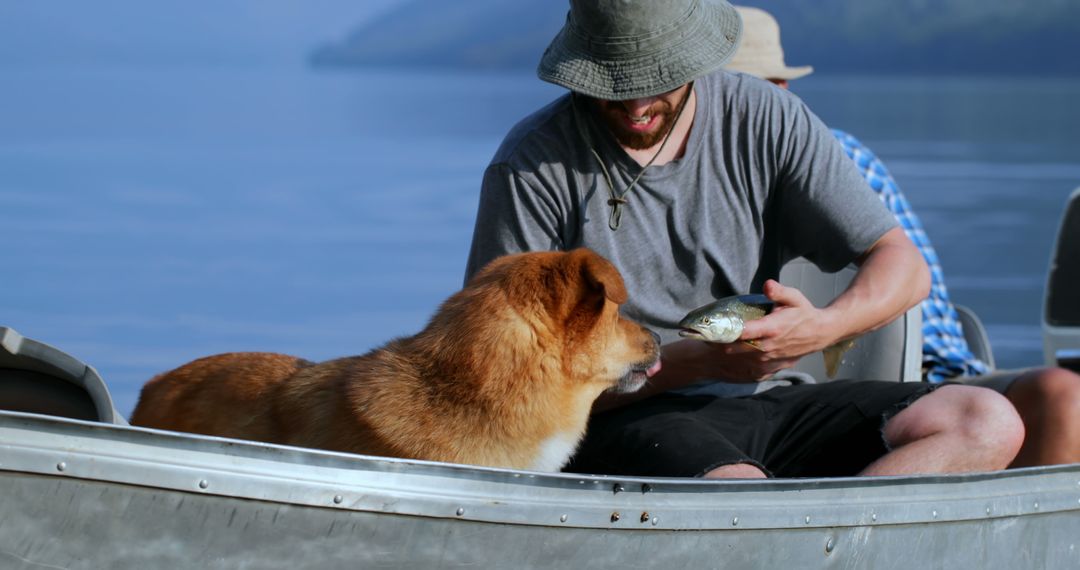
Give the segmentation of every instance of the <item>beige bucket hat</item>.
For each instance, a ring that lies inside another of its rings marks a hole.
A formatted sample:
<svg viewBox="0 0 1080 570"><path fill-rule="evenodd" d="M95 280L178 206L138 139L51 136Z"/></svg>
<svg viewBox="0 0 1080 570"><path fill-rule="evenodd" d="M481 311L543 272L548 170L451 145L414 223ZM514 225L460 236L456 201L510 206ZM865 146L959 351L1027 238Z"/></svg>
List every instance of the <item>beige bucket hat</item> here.
<svg viewBox="0 0 1080 570"><path fill-rule="evenodd" d="M724 67L729 70L743 72L765 79L774 79L793 80L810 74L813 70L812 66L789 67L785 64L778 23L772 15L761 9L743 6L735 6L743 21L743 31L742 40L736 53Z"/></svg>

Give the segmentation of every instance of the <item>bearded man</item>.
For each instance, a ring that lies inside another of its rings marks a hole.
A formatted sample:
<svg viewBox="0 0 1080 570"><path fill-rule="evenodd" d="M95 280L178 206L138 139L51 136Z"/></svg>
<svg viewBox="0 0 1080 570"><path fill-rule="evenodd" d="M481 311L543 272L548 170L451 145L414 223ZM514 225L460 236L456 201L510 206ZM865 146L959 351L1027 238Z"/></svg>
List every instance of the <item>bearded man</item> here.
<svg viewBox="0 0 1080 570"><path fill-rule="evenodd" d="M732 6L722 0L571 0L567 23L542 56L539 77L571 91L523 120L510 131L485 172L466 279L497 256L522 251L589 247L609 259L622 272L629 294L626 315L661 332L663 369L643 391L600 400L572 468L581 472L647 476L759 477L881 475L1002 469L1013 459L1023 440L1023 425L1008 400L991 390L963 385L858 381L792 384L781 377L799 358L887 324L926 297L930 281L927 265L826 128L797 98L760 80L720 69L738 46L742 22ZM772 314L746 324L739 343L719 345L679 337L675 323L691 310L723 296L761 291L776 304ZM859 269L850 287L826 307L815 307L800 292L775 281L782 264L801 255L829 272L855 262Z"/></svg>

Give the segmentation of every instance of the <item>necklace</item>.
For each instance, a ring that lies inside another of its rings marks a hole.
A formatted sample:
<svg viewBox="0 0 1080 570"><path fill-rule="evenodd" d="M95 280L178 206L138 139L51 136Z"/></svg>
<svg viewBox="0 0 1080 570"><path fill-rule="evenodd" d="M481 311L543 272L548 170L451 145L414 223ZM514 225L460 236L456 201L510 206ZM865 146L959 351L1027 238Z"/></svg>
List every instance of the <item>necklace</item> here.
<svg viewBox="0 0 1080 570"><path fill-rule="evenodd" d="M609 198L606 203L612 208L609 218L609 228L614 232L620 227L622 214L622 207L628 203L626 196L633 190L640 179L663 151L671 136L687 104L692 93L693 83L691 83L686 95L681 102L674 118L657 151L632 180L623 192L619 193L616 190L608 168L593 145L587 129L583 124L581 117L576 92L573 97L575 120L579 132L599 164L608 188Z"/></svg>

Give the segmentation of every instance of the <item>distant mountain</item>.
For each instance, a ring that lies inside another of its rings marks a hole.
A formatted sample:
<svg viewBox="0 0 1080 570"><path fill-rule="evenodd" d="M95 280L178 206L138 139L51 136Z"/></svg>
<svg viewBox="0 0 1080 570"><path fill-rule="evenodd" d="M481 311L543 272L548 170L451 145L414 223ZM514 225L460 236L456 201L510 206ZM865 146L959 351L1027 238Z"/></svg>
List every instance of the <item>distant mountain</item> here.
<svg viewBox="0 0 1080 570"><path fill-rule="evenodd" d="M491 68L535 67L543 50L564 22L568 3L550 0L411 0L382 17L359 27L345 41L321 47L311 57L316 64L337 64L455 66Z"/></svg>
<svg viewBox="0 0 1080 570"><path fill-rule="evenodd" d="M751 0L743 3L771 11L781 23L788 62L792 65L813 65L821 72L928 73L1016 73L1080 75L1080 3L1076 0ZM358 28L342 41L321 47L311 57L319 65L399 65L486 68L534 68L545 47L564 22L569 3L564 0L413 0Z"/></svg>

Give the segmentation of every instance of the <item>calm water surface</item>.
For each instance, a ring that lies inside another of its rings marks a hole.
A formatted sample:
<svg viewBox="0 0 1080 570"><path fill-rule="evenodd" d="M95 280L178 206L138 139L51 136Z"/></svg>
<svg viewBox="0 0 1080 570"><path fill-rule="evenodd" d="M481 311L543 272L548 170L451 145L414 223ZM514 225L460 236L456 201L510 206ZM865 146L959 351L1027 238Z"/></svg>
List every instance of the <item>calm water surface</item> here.
<svg viewBox="0 0 1080 570"><path fill-rule="evenodd" d="M154 374L209 353L243 350L280 351L317 360L364 352L396 336L418 331L440 301L460 287L481 174L505 131L518 119L561 93L526 74L496 75L406 71L323 72L291 67L59 68L6 68L0 85L0 222L5 238L0 253L0 323L67 351L97 368L109 383L121 412L130 413L142 383ZM829 78L812 77L795 84L797 91L830 125L854 132L884 158L923 220L940 252L955 299L976 309L987 324L1000 366L1032 365L1042 360L1038 315L1050 248L1064 199L1080 182L1079 80Z"/></svg>

